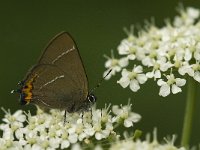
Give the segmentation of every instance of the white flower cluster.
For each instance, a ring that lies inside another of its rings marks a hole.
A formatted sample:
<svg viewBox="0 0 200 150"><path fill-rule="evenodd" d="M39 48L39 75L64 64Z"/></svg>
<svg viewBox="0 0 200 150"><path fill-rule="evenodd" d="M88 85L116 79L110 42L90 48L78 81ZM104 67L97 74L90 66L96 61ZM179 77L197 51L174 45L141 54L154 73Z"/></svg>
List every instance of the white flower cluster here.
<svg viewBox="0 0 200 150"><path fill-rule="evenodd" d="M108 148L105 149L112 150L186 150L186 148L184 147L178 147L174 146L174 143L176 138L175 134L172 138L173 139L166 139L165 137L165 142L162 143L162 144L158 142L157 138L157 134L155 130L154 129L154 134L153 141L150 140L150 134L147 134L147 139L143 141L139 139L135 140L129 137L126 137L125 140L118 140L115 142L111 143L111 146ZM76 143L78 144L73 145L72 150L82 150L85 149L81 147L80 144ZM96 145L94 149L95 150L104 150L105 148L104 149L103 145Z"/></svg>
<svg viewBox="0 0 200 150"><path fill-rule="evenodd" d="M79 113L67 114L66 118L66 122L64 125L64 112L57 110L51 109L50 113L46 113L39 109L38 108L37 115L31 115L30 113L26 113L21 110L16 111L13 115L10 111L6 111L3 109L5 113L5 117L3 119L4 123L0 124L0 133L2 132L2 135L0 134L0 149L3 150L32 150L30 149L39 150L47 149L49 150L70 148L73 144L78 143L86 147L91 147L95 143L99 142L113 139L113 142L120 137L115 131L116 126L122 125L127 128L132 126L141 119L140 115L132 112L131 105L117 107L119 106L111 106L114 111L110 110L110 106L100 109L92 108L92 110L88 112L85 112L82 114Z"/></svg>
<svg viewBox="0 0 200 150"><path fill-rule="evenodd" d="M105 77L108 79L117 72L121 72L122 76L117 82L124 88L129 87L134 93L140 89L140 85L145 83L149 79L154 79L160 87L159 95L165 97L171 93L175 94L181 92L181 87L186 84L185 75L188 75L198 82L200 82L200 64L199 66L200 58L200 21L198 20L200 15L200 10L188 6L188 8L184 10L183 8L179 9L180 15L175 17L175 18L172 24L168 20L165 27L159 28L153 24L149 24L147 28L139 32L137 36L133 34L133 29L127 33L128 37L125 39L123 39L118 47L118 52L121 57L120 59L115 58L113 54L111 58L107 56L107 60L105 64L106 70L104 74L109 70L112 69L112 71L109 76ZM135 64L134 66L131 64Z"/></svg>

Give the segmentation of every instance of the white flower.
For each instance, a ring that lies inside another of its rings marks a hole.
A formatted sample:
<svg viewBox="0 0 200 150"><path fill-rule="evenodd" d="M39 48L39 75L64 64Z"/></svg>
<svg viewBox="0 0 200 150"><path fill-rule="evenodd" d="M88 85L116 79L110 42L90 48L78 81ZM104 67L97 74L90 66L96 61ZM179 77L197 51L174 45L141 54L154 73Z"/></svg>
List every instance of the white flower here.
<svg viewBox="0 0 200 150"><path fill-rule="evenodd" d="M194 71L191 64L190 66L188 62L183 62L181 66L179 67L178 71L180 75L185 75L186 73L191 76L193 77L194 75Z"/></svg>
<svg viewBox="0 0 200 150"><path fill-rule="evenodd" d="M151 60L148 64L149 67L153 67L153 70L151 72L147 72L146 75L148 78L154 78L155 81L157 78L161 78L161 71L164 72L166 71L173 66L171 63L164 58L163 57L157 60L153 59L151 59Z"/></svg>
<svg viewBox="0 0 200 150"><path fill-rule="evenodd" d="M112 111L116 116L117 117L113 118L113 122L116 122L123 121L125 127L129 128L130 127L134 125L132 124L138 122L141 118L142 117L138 114L131 111L131 106L133 105L129 104L126 106L121 106L119 107L118 105L114 105L112 108Z"/></svg>
<svg viewBox="0 0 200 150"><path fill-rule="evenodd" d="M187 12L188 16L195 19L199 17L200 13L199 9L196 9L192 7L188 7L187 10Z"/></svg>
<svg viewBox="0 0 200 150"><path fill-rule="evenodd" d="M107 76L106 77L105 79L107 79L107 80L111 78L111 76L113 76L117 73L115 72L120 72L122 68L128 65L128 59L126 57L119 59L114 58L114 56L111 57L111 58L107 56L104 56L108 59L107 60L105 63L105 67L108 69L103 73L103 77ZM106 76L106 74L112 69L111 73Z"/></svg>
<svg viewBox="0 0 200 150"><path fill-rule="evenodd" d="M2 109L6 114L4 119L3 117L3 121L6 123L12 124L16 122L17 122L21 123L19 122L23 123L25 121L26 117L23 113L23 111L21 110L16 111L12 116L10 110L6 111L6 110L2 108Z"/></svg>
<svg viewBox="0 0 200 150"><path fill-rule="evenodd" d="M172 73L171 74L166 76L167 80L166 82L164 81L162 80L164 79L159 79L157 82L158 85L162 87L160 87L159 95L165 97L169 95L171 91L173 94L177 94L177 93L182 91L180 87L185 85L186 81L185 79L177 78L176 79Z"/></svg>
<svg viewBox="0 0 200 150"><path fill-rule="evenodd" d="M88 123L89 124L85 124L84 133L85 133L89 136L93 136L95 133L94 127L92 127L92 125Z"/></svg>
<svg viewBox="0 0 200 150"><path fill-rule="evenodd" d="M134 92L138 91L140 89L140 85L138 84L144 84L147 80L147 78L145 74L143 74L142 66L135 66L131 72L125 69L123 69L122 74L122 76L120 80L116 82L118 83L124 88L125 88L129 85L130 85L130 89Z"/></svg>
<svg viewBox="0 0 200 150"><path fill-rule="evenodd" d="M127 58L131 60L135 60L136 58L137 52L137 48L133 43L133 42L127 39L123 39L125 40L122 40L121 44L118 46L118 50L120 55L127 55Z"/></svg>
<svg viewBox="0 0 200 150"><path fill-rule="evenodd" d="M114 126L113 128L112 119L110 115L109 116L108 110L110 107L109 105L106 109L106 106L105 109L101 110L100 110L93 112L95 114L91 117L93 118L93 123L92 123L94 131L94 132L92 130L92 133L94 133L95 137L98 141L99 140L104 139L108 137L109 137L110 133L113 132ZM103 123L103 127L102 125Z"/></svg>

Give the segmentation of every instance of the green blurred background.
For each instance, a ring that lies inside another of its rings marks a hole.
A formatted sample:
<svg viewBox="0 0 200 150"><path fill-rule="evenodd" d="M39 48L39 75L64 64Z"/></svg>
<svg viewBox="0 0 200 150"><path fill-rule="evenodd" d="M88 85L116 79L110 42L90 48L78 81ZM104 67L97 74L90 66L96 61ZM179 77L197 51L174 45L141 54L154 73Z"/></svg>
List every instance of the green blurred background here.
<svg viewBox="0 0 200 150"><path fill-rule="evenodd" d="M156 21L156 25L160 26L164 25L164 18L172 18L177 14L175 9L180 1L175 0L169 1L154 1L156 0L146 1L142 0L138 1L131 0L117 1L66 1L68 0L52 1L43 0L41 1L34 1L20 0L18 1L1 1L0 8L0 67L1 71L0 76L1 85L0 92L0 105L7 109L10 108L12 112L18 109L30 110L34 112L34 106L25 106L23 107L19 105L17 95L11 95L10 91L16 88L18 81L22 80L28 69L36 62L44 47L53 36L64 30L69 32L73 36L77 43L89 78L90 88L94 87L98 81L102 78L102 74L105 70L104 65L105 60L103 54L110 55L110 49L116 49L122 39L127 37L121 28L128 27L132 24L139 24L143 25L145 18L149 20L153 16ZM119 77L119 75L105 82L97 89L95 93L98 98L97 106L102 107L105 103L120 104L126 104L130 97L132 101L134 111L142 115L142 120L135 126L145 132L152 132L154 127L158 127L158 136L161 140L162 137L176 133L178 137L177 143L179 143L181 134L184 109L185 105L186 87L183 89L183 93L170 96L166 98L162 98L158 96L159 89L155 82L148 82L143 86L139 92L135 93L131 92L130 89L124 89L117 85L116 81ZM200 109L196 113L192 136L192 145L200 143ZM192 6L200 8L200 1L194 0L183 1L184 6ZM1 110L0 117L3 118L3 113ZM199 101L197 106L200 105Z"/></svg>

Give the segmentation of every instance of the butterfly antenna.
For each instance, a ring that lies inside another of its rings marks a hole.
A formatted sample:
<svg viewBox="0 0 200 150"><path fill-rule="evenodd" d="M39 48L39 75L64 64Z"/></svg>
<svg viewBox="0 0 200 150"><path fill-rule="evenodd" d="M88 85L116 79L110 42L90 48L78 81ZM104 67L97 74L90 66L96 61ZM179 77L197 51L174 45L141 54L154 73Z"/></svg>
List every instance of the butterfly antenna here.
<svg viewBox="0 0 200 150"><path fill-rule="evenodd" d="M97 89L95 88L98 88L107 76L111 73L112 69L110 69L106 74L97 84L90 92L91 93Z"/></svg>

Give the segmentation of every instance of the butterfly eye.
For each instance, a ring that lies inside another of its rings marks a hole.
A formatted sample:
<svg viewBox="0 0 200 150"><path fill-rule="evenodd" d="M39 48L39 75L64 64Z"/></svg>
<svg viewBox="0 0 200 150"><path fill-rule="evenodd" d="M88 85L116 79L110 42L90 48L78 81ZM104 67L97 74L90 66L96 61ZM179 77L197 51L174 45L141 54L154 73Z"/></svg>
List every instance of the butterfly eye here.
<svg viewBox="0 0 200 150"><path fill-rule="evenodd" d="M93 94L89 94L91 95L88 95L88 101L91 103L95 103L97 99L96 98Z"/></svg>

